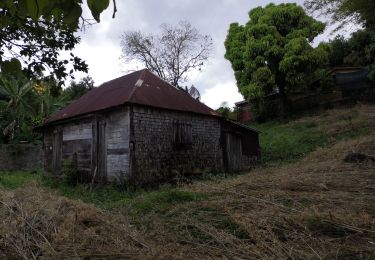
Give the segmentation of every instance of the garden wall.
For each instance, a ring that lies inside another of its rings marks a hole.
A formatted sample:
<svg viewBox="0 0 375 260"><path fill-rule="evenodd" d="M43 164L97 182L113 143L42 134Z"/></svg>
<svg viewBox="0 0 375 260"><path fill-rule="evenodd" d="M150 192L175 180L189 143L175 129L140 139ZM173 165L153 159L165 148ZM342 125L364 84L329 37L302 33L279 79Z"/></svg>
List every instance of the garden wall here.
<svg viewBox="0 0 375 260"><path fill-rule="evenodd" d="M0 146L0 171L5 171L28 170L35 170L42 169L42 145L24 144L15 144L17 145L9 144L4 144Z"/></svg>

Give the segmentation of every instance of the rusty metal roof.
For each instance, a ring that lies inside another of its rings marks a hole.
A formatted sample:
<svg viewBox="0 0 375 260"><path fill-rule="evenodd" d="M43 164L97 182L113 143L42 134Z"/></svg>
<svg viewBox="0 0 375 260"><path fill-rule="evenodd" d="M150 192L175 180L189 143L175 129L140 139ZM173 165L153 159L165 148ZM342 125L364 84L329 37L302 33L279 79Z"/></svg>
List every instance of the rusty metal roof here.
<svg viewBox="0 0 375 260"><path fill-rule="evenodd" d="M90 91L69 105L46 120L45 124L78 116L126 104L136 104L172 110L183 111L212 116L220 116L217 112L192 97L184 91L172 86L145 68L144 70L137 71L102 84L102 85Z"/></svg>

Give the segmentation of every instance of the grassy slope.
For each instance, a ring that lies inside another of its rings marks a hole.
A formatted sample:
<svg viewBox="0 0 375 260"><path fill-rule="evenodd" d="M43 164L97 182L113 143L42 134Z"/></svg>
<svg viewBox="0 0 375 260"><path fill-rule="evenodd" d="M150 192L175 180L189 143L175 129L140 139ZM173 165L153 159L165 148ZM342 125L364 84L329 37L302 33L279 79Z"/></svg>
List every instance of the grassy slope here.
<svg viewBox="0 0 375 260"><path fill-rule="evenodd" d="M11 252L18 257L41 251L48 256L110 257L191 258L322 258L373 259L375 250L375 164L370 162L356 163L345 163L341 160L352 150L375 156L375 107L359 106L352 109L331 110L319 116L307 117L280 124L274 122L259 126L263 133L261 137L265 167L260 167L247 174L224 179L220 178L198 182L176 188L167 186L158 191L128 193L122 193L110 187L89 191L83 186L72 188L47 182L38 175L10 174L0 175L0 187L17 188L14 192L7 189L0 190L0 217L14 221L3 221L0 230L0 251ZM35 238L24 241L24 248L16 243L11 236L4 236L2 241L2 234L24 234L28 232ZM72 199L80 198L86 202L91 202L106 210L102 211L83 203L58 197L51 189ZM28 228L22 216L27 216L38 229L43 231L45 239ZM30 183L32 179L38 183L22 187L22 183ZM294 162L279 166L280 162ZM73 236L85 237L77 241ZM56 229L47 229L50 225ZM276 162L278 166L271 166Z"/></svg>
<svg viewBox="0 0 375 260"><path fill-rule="evenodd" d="M260 137L260 141L262 149L262 160L264 164L276 164L282 162L293 162L297 161L318 148L333 144L340 140L350 139L370 133L373 129L374 124L368 120L367 110L372 108L358 107L351 109L342 109L323 112L321 115L305 117L295 120L291 120L287 122L280 122L274 121L263 124L252 125L261 131Z"/></svg>

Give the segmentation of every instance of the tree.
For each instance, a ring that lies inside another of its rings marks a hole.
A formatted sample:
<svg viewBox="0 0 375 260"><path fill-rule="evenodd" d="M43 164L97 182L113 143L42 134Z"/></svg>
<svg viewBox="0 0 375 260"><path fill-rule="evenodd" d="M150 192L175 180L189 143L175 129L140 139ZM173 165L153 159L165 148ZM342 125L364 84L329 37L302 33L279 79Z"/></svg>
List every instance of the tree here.
<svg viewBox="0 0 375 260"><path fill-rule="evenodd" d="M10 141L19 137L21 133L28 132L24 131L28 124L26 118L30 108L30 105L27 101L26 95L29 95L33 87L33 83L23 78L16 81L14 78L6 78L2 76L0 78L0 92L4 98L0 102L0 123L2 131L1 135L3 139Z"/></svg>
<svg viewBox="0 0 375 260"><path fill-rule="evenodd" d="M347 39L346 39L341 35L337 35L333 40L329 41L330 48L329 57L329 63L330 67L335 67L349 65L353 65L351 64L346 64L345 58L351 53L351 50L350 45Z"/></svg>
<svg viewBox="0 0 375 260"><path fill-rule="evenodd" d="M222 102L220 106L216 111L217 112L223 117L227 119L229 119L235 121L237 120L237 116L238 112L235 106L232 110L229 106L228 103L224 101L225 102Z"/></svg>
<svg viewBox="0 0 375 260"><path fill-rule="evenodd" d="M362 23L367 27L371 27L375 30L375 1L369 0L305 0L304 6L312 13L317 12L321 14L332 18L333 22L340 22L342 26L348 21Z"/></svg>
<svg viewBox="0 0 375 260"><path fill-rule="evenodd" d="M62 99L66 100L68 102L75 100L83 95L89 91L94 88L94 82L92 78L88 76L83 78L78 82L72 81L70 84L70 86L63 90L62 97Z"/></svg>
<svg viewBox="0 0 375 260"><path fill-rule="evenodd" d="M82 0L69 0L59 1L37 0L8 0L10 1L0 1L0 66L3 73L10 71L21 70L23 64L24 70L28 77L39 77L43 72L47 70L54 74L59 79L64 79L68 74L66 71L66 65L71 62L74 70L84 71L87 72L87 66L84 61L70 53L71 57L68 59L60 59L60 51L71 51L81 39L74 34L78 29L84 27L88 21L82 17ZM87 0L87 4L95 20L100 22L100 13L109 6L109 0ZM68 73L72 74L73 70ZM114 12L116 12L116 6Z"/></svg>
<svg viewBox="0 0 375 260"><path fill-rule="evenodd" d="M187 21L182 21L176 26L165 24L161 24L161 34L157 35L147 35L137 31L126 32L122 36L121 44L123 53L123 57L127 62L136 61L140 63L154 73L174 86L178 86L187 81L190 72L197 70L201 70L204 64L208 60L212 47L212 38L208 35L203 35Z"/></svg>
<svg viewBox="0 0 375 260"><path fill-rule="evenodd" d="M370 29L366 28L352 33L351 37L347 39L341 36L338 36L333 40L329 42L330 50L329 58L329 62L331 67L340 66L360 66L369 68L369 78L371 81L375 81L375 32Z"/></svg>
<svg viewBox="0 0 375 260"><path fill-rule="evenodd" d="M259 7L254 9L249 12L250 21L244 26L237 23L231 23L225 43L226 50L225 57L231 62L235 75L240 93L247 99L262 105L270 94L279 93L282 105L281 109L284 116L288 110L288 96L293 93L303 91L314 81L318 78L321 72L320 68L327 62L327 52L324 44L314 49L310 44L313 39L324 30L325 25L306 14L302 7L292 4L282 4L278 5L270 4L263 8Z"/></svg>

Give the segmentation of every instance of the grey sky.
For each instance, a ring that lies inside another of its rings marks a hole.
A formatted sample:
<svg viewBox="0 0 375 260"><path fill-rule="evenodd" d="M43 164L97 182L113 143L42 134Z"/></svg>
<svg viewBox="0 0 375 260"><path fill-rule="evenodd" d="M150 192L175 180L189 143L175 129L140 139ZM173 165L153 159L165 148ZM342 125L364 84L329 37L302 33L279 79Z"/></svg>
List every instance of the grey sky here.
<svg viewBox="0 0 375 260"><path fill-rule="evenodd" d="M231 107L236 102L241 100L242 96L238 92L230 63L224 59L224 42L230 22L238 22L244 25L248 20L248 10L258 6L263 6L271 2L263 0L143 0L117 0L118 11L115 20L111 18L113 8L112 4L103 14L101 23L93 26L81 34L82 40L81 44L76 48L75 53L87 61L89 68L89 74L94 80L96 85L125 74L130 67L119 61L121 55L120 38L123 32L130 30L139 30L146 33L155 33L159 31L159 25L163 23L175 24L182 20L187 20L203 34L210 34L214 42L214 50L208 63L200 73L192 75L192 79L187 85L193 84L200 90L203 102L213 108L217 108L223 101L227 101ZM289 2L291 1L272 1L276 3ZM293 1L302 4L303 0ZM83 75L79 74L78 78Z"/></svg>

